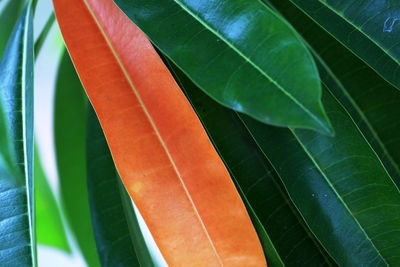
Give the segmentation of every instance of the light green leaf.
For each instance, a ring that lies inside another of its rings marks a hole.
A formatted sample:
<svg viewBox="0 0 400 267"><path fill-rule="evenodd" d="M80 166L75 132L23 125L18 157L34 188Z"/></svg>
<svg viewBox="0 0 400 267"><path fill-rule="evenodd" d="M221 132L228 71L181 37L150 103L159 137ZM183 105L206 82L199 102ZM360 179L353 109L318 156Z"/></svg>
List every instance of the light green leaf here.
<svg viewBox="0 0 400 267"><path fill-rule="evenodd" d="M276 173L243 124L237 113L218 104L200 90L180 71L168 60L164 58L175 78L188 98L207 132L212 142L228 169L239 191L258 234L266 256L268 266L331 266L333 262L310 232L288 197Z"/></svg>
<svg viewBox="0 0 400 267"><path fill-rule="evenodd" d="M62 201L67 219L85 259L90 267L100 266L96 249L90 214L87 188L86 167L86 128L87 98L77 75L68 54L65 51L59 68L56 87L55 104L55 140L58 174L59 172L61 195Z"/></svg>
<svg viewBox="0 0 400 267"><path fill-rule="evenodd" d="M60 209L57 204L55 197L52 192L41 164L39 154L35 147L34 160L35 200L37 242L40 244L57 248L67 252L71 252L69 247L60 213Z"/></svg>
<svg viewBox="0 0 400 267"><path fill-rule="evenodd" d="M36 246L34 218L33 171L33 48L32 15L31 7L29 4L24 10L15 26L0 63L0 261L2 266L36 266Z"/></svg>
<svg viewBox="0 0 400 267"><path fill-rule="evenodd" d="M400 89L400 15L400 7L397 0L376 0L366 1L358 0L348 1L326 0L291 0L314 20L319 23L322 27L375 70L385 79L393 85Z"/></svg>
<svg viewBox="0 0 400 267"><path fill-rule="evenodd" d="M203 0L142 0L138 1L122 0L114 0L135 24L139 26L156 46L174 62L205 92L220 103L237 111L245 113L262 122L275 125L312 129L325 133L333 133L320 101L321 93L319 77L314 61L305 46L292 28L272 11L257 0L242 1L238 0L207 1Z"/></svg>

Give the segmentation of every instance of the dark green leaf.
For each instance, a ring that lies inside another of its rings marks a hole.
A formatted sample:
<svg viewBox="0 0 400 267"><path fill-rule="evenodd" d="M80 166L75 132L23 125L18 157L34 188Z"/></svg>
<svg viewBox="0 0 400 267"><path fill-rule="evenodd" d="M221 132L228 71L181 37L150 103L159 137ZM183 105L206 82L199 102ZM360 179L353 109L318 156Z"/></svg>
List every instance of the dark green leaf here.
<svg viewBox="0 0 400 267"><path fill-rule="evenodd" d="M66 216L80 248L88 264L92 267L99 266L99 262L95 244L94 236L91 222L88 197L86 175L86 128L87 106L87 98L77 75L67 52L65 52L60 65L57 79L55 101L55 141L57 161L57 165L60 181L61 196L65 209Z"/></svg>
<svg viewBox="0 0 400 267"><path fill-rule="evenodd" d="M48 183L47 179L41 164L39 154L35 147L34 159L35 165L34 163L35 197L36 221L37 242L40 244L57 248L70 253L70 250L61 218L60 211L55 198Z"/></svg>
<svg viewBox="0 0 400 267"><path fill-rule="evenodd" d="M318 73L314 62L305 46L290 26L273 12L257 0L242 1L238 0L209 1L177 0L142 0L138 1L122 0L115 0L121 9L145 32L152 42L177 64L195 83L209 95L222 104L235 110L245 113L262 122L280 126L288 126L318 130L325 133L331 133L331 128L320 101L321 91Z"/></svg>
<svg viewBox="0 0 400 267"><path fill-rule="evenodd" d="M157 266L168 266L159 251L159 254L154 250L147 246L146 239L143 234L139 224L138 219L135 212L133 207L132 200L123 184L121 179L119 177L119 186L121 194L122 202L128 225L129 230L136 254L139 260L140 266L150 266L148 267Z"/></svg>
<svg viewBox="0 0 400 267"><path fill-rule="evenodd" d="M25 0L8 0L4 5L4 7L0 13L0 58L1 58L7 44L7 42L10 37L12 30L18 19L25 3Z"/></svg>
<svg viewBox="0 0 400 267"><path fill-rule="evenodd" d="M111 266L154 266L152 262L139 227L134 211L132 208L131 201L120 180L105 138L95 113L92 107L90 107L88 118L87 153L88 188L92 220L98 253L102 267ZM136 243L137 239L142 245Z"/></svg>
<svg viewBox="0 0 400 267"><path fill-rule="evenodd" d="M359 0L347 1L325 0L291 0L305 12L342 43L379 73L382 77L395 86L400 90L400 77L399 73L400 69L400 23L399 2L395 0L375 0L365 1Z"/></svg>
<svg viewBox="0 0 400 267"><path fill-rule="evenodd" d="M33 39L31 6L29 4L22 13L14 29L0 63L0 168L0 261L2 266L36 266L36 246L34 218L33 171Z"/></svg>
<svg viewBox="0 0 400 267"><path fill-rule="evenodd" d="M269 266L281 266L283 262L287 266L325 266L334 264L326 254L306 226L301 217L297 212L286 193L284 188L272 167L260 150L236 113L219 105L198 89L185 75L172 65L170 61L166 60L176 79L187 96L209 135L214 145L227 167L245 203L260 238Z"/></svg>
<svg viewBox="0 0 400 267"><path fill-rule="evenodd" d="M332 93L337 97L350 113L353 119L357 124L362 132L381 159L396 184L400 187L400 125L397 120L400 116L400 95L397 90L378 75L362 61L351 53L342 45L336 40L328 34L287 0L270 0L288 20L293 24L319 55L324 62L331 68L334 74L319 59L322 80Z"/></svg>
<svg viewBox="0 0 400 267"><path fill-rule="evenodd" d="M333 258L342 266L397 266L400 262L400 193L383 166L381 162L364 138L350 117L328 90L324 90L323 101L336 132L336 137L330 137L307 130L289 130L270 127L259 123L248 117L241 116L257 142L271 162L284 184L292 200L304 218L308 226Z"/></svg>

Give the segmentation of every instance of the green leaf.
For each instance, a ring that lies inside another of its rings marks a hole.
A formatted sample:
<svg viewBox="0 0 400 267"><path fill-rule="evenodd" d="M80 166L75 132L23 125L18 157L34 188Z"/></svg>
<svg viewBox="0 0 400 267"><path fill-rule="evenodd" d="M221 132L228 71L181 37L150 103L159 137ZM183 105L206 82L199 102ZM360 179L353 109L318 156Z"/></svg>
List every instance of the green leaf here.
<svg viewBox="0 0 400 267"><path fill-rule="evenodd" d="M0 63L0 261L2 266L36 266L36 244L34 219L33 170L33 39L31 6L29 4L24 10L15 26Z"/></svg>
<svg viewBox="0 0 400 267"><path fill-rule="evenodd" d="M122 183L116 169L104 135L99 122L92 107L90 105L88 117L87 151L88 189L92 221L98 253L102 267L109 266L155 266L148 251L133 209L131 204L131 200Z"/></svg>
<svg viewBox="0 0 400 267"><path fill-rule="evenodd" d="M54 13L51 13L51 14L45 24L45 25L35 43L34 49L35 57L36 59L45 41L56 19Z"/></svg>
<svg viewBox="0 0 400 267"><path fill-rule="evenodd" d="M6 47L8 39L9 39L14 26L16 23L24 6L26 2L25 0L9 0L3 5L3 9L0 12L0 58L1 58Z"/></svg>
<svg viewBox="0 0 400 267"><path fill-rule="evenodd" d="M57 248L70 253L71 251L69 247L64 228L61 218L60 209L57 204L55 197L52 192L41 164L39 154L35 146L34 161L35 199L36 221L37 242L40 244Z"/></svg>
<svg viewBox="0 0 400 267"><path fill-rule="evenodd" d="M400 187L400 124L398 124L400 100L400 95L397 89L384 80L362 61L350 52L341 44L322 29L287 0L272 0L272 2L292 24L298 26L298 30L309 43L318 55L321 77L324 83L346 108L382 161L396 184ZM304 28L302 25L308 25Z"/></svg>
<svg viewBox="0 0 400 267"><path fill-rule="evenodd" d="M140 227L136 213L133 207L133 202L120 177L118 178L119 186L121 194L122 202L128 224L129 230L134 247L140 266L150 266L148 267L157 266L167 266L165 261L162 257L161 253L151 249L146 241L146 239Z"/></svg>
<svg viewBox="0 0 400 267"><path fill-rule="evenodd" d="M220 103L237 111L243 112L262 122L275 125L314 129L324 133L332 133L331 127L320 101L321 91L318 73L312 57L293 29L283 20L272 11L257 0L242 1L238 0L207 1L179 0L141 0L137 1L114 0L133 22L141 28L155 45L174 62L205 92Z"/></svg>
<svg viewBox="0 0 400 267"><path fill-rule="evenodd" d="M58 73L56 88L55 103L55 139L57 166L60 180L61 198L64 206L67 219L76 238L80 249L89 266L99 266L99 262L93 232L90 215L87 186L86 169L86 128L87 106L87 98L77 75L67 52L65 52L62 58Z"/></svg>
<svg viewBox="0 0 400 267"><path fill-rule="evenodd" d="M400 90L400 77L399 73L400 69L400 18L399 7L397 1L390 0L380 1L376 0L370 1L355 0L351 1L321 0L290 0L294 3L349 49L374 69L385 79Z"/></svg>
<svg viewBox="0 0 400 267"><path fill-rule="evenodd" d="M329 258L313 235L308 229L288 197L282 184L271 166L236 113L218 104L202 92L180 71L168 60L164 58L168 66L191 103L208 134L213 144L227 167L243 199L263 246L268 266L318 266L325 266L334 265L333 261Z"/></svg>
<svg viewBox="0 0 400 267"><path fill-rule="evenodd" d="M292 200L305 220L308 226L328 252L341 266L397 266L400 262L400 192L384 168L380 160L361 134L351 118L328 90L324 90L323 101L336 132L336 137L330 137L307 130L291 130L275 128L259 123L248 117L241 116L249 130L278 173L286 188Z"/></svg>

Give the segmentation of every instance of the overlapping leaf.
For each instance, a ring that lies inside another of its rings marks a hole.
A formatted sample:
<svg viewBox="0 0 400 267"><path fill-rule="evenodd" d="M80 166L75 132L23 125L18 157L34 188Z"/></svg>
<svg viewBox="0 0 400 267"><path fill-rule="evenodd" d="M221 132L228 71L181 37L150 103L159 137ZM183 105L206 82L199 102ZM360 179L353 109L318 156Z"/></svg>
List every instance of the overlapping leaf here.
<svg viewBox="0 0 400 267"><path fill-rule="evenodd" d="M364 1L360 0L348 1L324 0L291 0L319 24L375 70L384 78L400 90L400 77L399 73L400 69L400 6L397 0L386 0L382 1L378 0Z"/></svg>
<svg viewBox="0 0 400 267"><path fill-rule="evenodd" d="M31 7L29 4L22 13L13 30L0 64L0 197L0 260L2 266L32 266L36 264L36 244L34 227L33 184L33 47L32 14Z"/></svg>
<svg viewBox="0 0 400 267"><path fill-rule="evenodd" d="M318 130L325 133L331 133L331 128L320 101L321 95L319 77L313 60L306 48L291 27L258 1L254 0L246 1L215 1L165 0L140 1L114 0L119 6L146 34L158 47L180 67L202 89L220 103L235 110L246 113L260 121L274 125L298 127Z"/></svg>
<svg viewBox="0 0 400 267"><path fill-rule="evenodd" d="M272 0L272 2L279 10L299 31L326 64L320 63L321 77L323 81L332 93L337 97L350 113L353 119L357 124L375 151L380 157L386 168L397 185L400 186L400 126L398 123L400 112L398 108L400 104L400 94L395 88L383 79L362 61L355 56L336 40L328 34L292 4L287 0ZM329 68L334 72L332 73Z"/></svg>
<svg viewBox="0 0 400 267"><path fill-rule="evenodd" d="M308 229L288 197L282 184L265 156L260 150L238 116L235 112L221 106L199 90L191 81L170 62L166 60L167 64L187 96L209 135L213 143L230 172L247 205L248 211L259 234L269 266L282 266L282 261L285 266L327 266L334 265L333 261L324 251Z"/></svg>
<svg viewBox="0 0 400 267"><path fill-rule="evenodd" d="M25 3L25 0L8 0L4 5L3 9L0 12L0 59L5 49L13 28L18 19L21 12Z"/></svg>
<svg viewBox="0 0 400 267"><path fill-rule="evenodd" d="M88 189L92 221L99 258L102 266L130 266L155 266L145 244L135 213L132 207L130 198L123 185L119 177L105 138L95 113L92 107L90 107L88 116L87 151Z"/></svg>
<svg viewBox="0 0 400 267"><path fill-rule="evenodd" d="M57 80L55 102L55 141L57 161L57 165L60 181L61 195L68 221L77 240L80 248L89 266L99 266L99 262L91 223L86 178L86 128L87 98L67 52L65 53L60 64Z"/></svg>
<svg viewBox="0 0 400 267"><path fill-rule="evenodd" d="M289 130L270 127L259 123L247 117L242 117L249 130L278 173L286 188L293 202L299 210L309 227L332 257L342 266L378 266L395 265L399 263L400 247L400 192L384 168L380 160L361 134L351 118L328 90L324 90L323 101L336 132L336 137L330 137L307 130Z"/></svg>

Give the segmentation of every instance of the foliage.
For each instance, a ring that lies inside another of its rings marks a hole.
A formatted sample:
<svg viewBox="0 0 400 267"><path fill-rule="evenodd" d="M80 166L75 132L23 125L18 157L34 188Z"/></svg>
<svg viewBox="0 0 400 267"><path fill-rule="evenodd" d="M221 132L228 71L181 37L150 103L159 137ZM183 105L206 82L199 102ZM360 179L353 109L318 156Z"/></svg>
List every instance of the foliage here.
<svg viewBox="0 0 400 267"><path fill-rule="evenodd" d="M88 266L118 266L209 265L243 266L243 258L248 266L282 266L400 266L400 108L399 51L400 22L395 1L271 0L137 0L53 0L54 10L35 44L33 38L33 22L37 0L2 0L0 6L0 266L37 266L36 244L46 245L71 253L66 233L71 232ZM60 194L53 194L41 165L46 158L40 159L33 140L33 89L34 57L42 48L56 17L69 53L64 52L58 72L54 105L54 131ZM136 204L152 236L147 235L131 202ZM160 252L150 245L153 239Z"/></svg>

